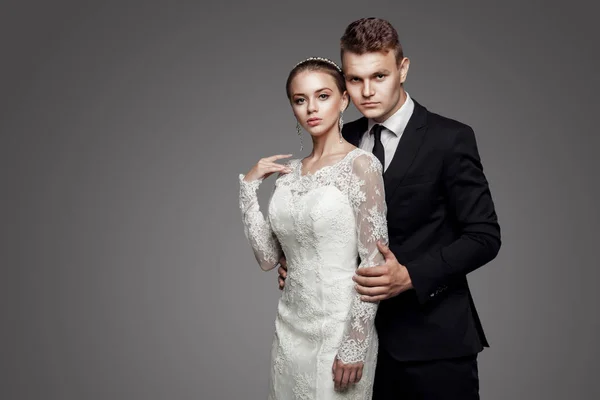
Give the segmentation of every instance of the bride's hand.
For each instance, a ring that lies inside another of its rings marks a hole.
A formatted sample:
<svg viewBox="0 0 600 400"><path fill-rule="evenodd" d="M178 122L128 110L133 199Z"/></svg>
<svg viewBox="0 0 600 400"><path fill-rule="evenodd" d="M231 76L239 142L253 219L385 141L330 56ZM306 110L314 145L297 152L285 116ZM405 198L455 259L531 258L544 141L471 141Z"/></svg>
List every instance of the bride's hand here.
<svg viewBox="0 0 600 400"><path fill-rule="evenodd" d="M268 177L275 172L279 172L283 174L291 172L291 169L283 165L274 162L281 159L292 157L292 154L288 154L286 155L276 155L260 159L256 165L245 175L244 180L248 182Z"/></svg>
<svg viewBox="0 0 600 400"><path fill-rule="evenodd" d="M337 391L342 391L347 389L350 384L356 384L361 380L362 376L363 369L364 363L360 362L359 363L345 364L336 357L333 364L332 370L335 389Z"/></svg>

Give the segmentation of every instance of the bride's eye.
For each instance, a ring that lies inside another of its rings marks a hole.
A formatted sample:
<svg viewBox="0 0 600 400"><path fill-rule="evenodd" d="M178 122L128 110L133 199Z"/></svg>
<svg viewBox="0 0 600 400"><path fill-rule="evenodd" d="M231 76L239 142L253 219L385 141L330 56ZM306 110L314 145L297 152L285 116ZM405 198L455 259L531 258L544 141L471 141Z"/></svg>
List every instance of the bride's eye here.
<svg viewBox="0 0 600 400"><path fill-rule="evenodd" d="M323 93L319 95L319 98L323 100L327 99L330 96L327 94Z"/></svg>
<svg viewBox="0 0 600 400"><path fill-rule="evenodd" d="M303 104L301 103L305 100L302 98L298 98L294 100L294 103L300 105L298 104Z"/></svg>

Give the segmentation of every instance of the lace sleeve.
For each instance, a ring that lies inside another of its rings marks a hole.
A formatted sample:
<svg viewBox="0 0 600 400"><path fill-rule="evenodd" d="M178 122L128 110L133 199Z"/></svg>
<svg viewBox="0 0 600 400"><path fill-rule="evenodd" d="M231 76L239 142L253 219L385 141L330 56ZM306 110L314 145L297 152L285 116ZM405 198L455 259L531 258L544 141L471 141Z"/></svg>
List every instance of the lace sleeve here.
<svg viewBox="0 0 600 400"><path fill-rule="evenodd" d="M351 197L355 214L358 245L358 251L361 261L359 268L371 267L384 263L384 259L377 247L377 241L388 242L385 195L381 164L372 154L368 153L358 156L353 162L353 172L350 179ZM337 354L337 358L344 363L355 363L364 361L373 335L375 334L374 321L378 303L365 302L360 299L360 295L355 291L348 322L342 342Z"/></svg>
<svg viewBox="0 0 600 400"><path fill-rule="evenodd" d="M245 234L251 246L255 256L261 268L266 271L275 267L283 254L280 245L271 228L269 221L265 218L260 210L257 194L257 190L262 180L247 182L243 180L244 175L240 173L239 178L240 185L239 204L242 215Z"/></svg>

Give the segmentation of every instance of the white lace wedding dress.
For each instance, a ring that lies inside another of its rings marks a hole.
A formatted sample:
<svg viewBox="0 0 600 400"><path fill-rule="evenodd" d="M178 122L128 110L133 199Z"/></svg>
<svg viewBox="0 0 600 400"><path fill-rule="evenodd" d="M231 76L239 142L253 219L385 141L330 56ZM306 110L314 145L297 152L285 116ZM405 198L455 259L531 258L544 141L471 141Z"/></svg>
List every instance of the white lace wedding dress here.
<svg viewBox="0 0 600 400"><path fill-rule="evenodd" d="M377 304L363 302L355 290L352 278L357 267L367 267L384 263L376 245L377 239L387 243L386 208L381 164L372 154L357 148L348 153L343 159L312 174L302 175L300 159L287 162L293 172L278 177L268 208L268 218L264 217L259 208L257 193L260 181L245 182L240 174L240 203L246 235L262 269L267 270L275 267L284 253L288 264L288 273L284 290L278 304L271 358L270 400L286 400L371 399L378 343L374 325ZM332 365L336 356L344 363L365 362L361 381L344 392L334 392ZM362 261L357 265L358 255Z"/></svg>

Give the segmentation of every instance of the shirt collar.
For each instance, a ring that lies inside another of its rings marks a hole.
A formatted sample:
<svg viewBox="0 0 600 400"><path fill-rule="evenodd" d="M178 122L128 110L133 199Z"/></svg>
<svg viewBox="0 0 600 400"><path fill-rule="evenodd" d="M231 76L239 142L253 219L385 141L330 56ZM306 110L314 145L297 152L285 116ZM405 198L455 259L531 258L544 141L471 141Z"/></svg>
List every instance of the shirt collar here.
<svg viewBox="0 0 600 400"><path fill-rule="evenodd" d="M414 102L411 98L407 91L406 93L406 99L404 103L397 111L381 124L384 127L395 135L400 136L403 132L406 127L414 109ZM372 119L368 119L368 128L367 132L370 132L373 125L378 124Z"/></svg>

